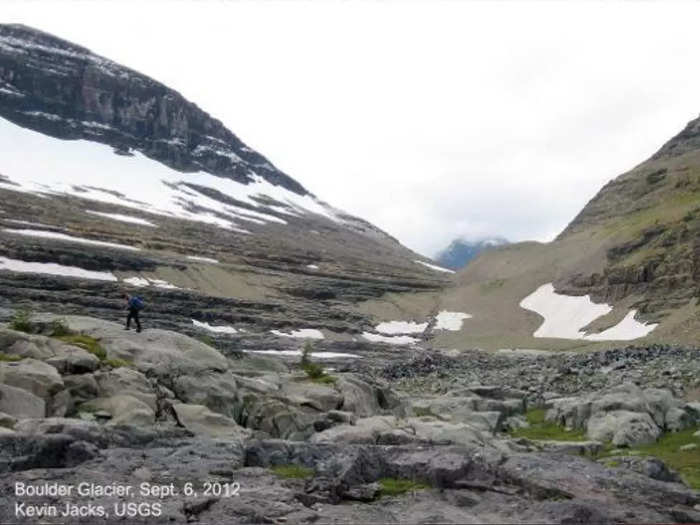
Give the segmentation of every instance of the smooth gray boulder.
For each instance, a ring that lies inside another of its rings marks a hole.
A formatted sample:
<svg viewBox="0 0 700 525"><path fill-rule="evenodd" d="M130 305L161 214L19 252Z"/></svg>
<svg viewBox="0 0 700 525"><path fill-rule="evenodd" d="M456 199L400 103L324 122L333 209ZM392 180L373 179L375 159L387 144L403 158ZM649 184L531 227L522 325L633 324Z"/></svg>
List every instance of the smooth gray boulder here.
<svg viewBox="0 0 700 525"><path fill-rule="evenodd" d="M156 410L156 395L145 375L138 371L127 367L121 367L99 372L93 375L98 388L100 397L108 397L118 395L128 395L137 398L149 406L152 410Z"/></svg>
<svg viewBox="0 0 700 525"><path fill-rule="evenodd" d="M634 412L623 410L597 413L588 420L587 435L591 440L606 442L611 441L614 446L630 446L655 442L662 432L648 413Z"/></svg>
<svg viewBox="0 0 700 525"><path fill-rule="evenodd" d="M132 362L140 372L150 372L159 377L176 377L182 375L192 375L206 370L225 371L229 366L226 358L211 347L197 340L175 332L157 329L147 329L140 333L124 330L121 324L89 317L67 316L63 319L71 329L98 339L107 354L108 358L117 358Z"/></svg>
<svg viewBox="0 0 700 525"><path fill-rule="evenodd" d="M12 362L0 362L0 383L29 391L33 394L48 402L54 394L64 389L64 383L55 367L32 358L27 358L20 361Z"/></svg>
<svg viewBox="0 0 700 525"><path fill-rule="evenodd" d="M227 437L239 439L244 439L249 436L250 432L244 428L240 426L232 419L211 411L206 406L180 403L175 403L173 407L177 417L178 422L188 430L198 435L203 435L214 438L218 438Z"/></svg>
<svg viewBox="0 0 700 525"><path fill-rule="evenodd" d="M7 385L0 384L0 411L16 418L38 418L46 416L46 405L44 400L37 396L26 390Z"/></svg>
<svg viewBox="0 0 700 525"><path fill-rule="evenodd" d="M144 426L153 425L155 421L155 413L148 405L139 399L129 395L117 395L108 397L93 399L81 405L80 410L88 409L92 411L104 411L108 413L112 416L108 425L125 425Z"/></svg>

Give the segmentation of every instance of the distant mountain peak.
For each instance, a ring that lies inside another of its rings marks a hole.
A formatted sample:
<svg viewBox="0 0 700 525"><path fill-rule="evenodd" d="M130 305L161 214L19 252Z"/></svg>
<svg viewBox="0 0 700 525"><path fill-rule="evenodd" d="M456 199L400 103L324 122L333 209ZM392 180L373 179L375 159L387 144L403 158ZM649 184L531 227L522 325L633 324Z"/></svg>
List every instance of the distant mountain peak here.
<svg viewBox="0 0 700 525"><path fill-rule="evenodd" d="M443 266L456 270L463 268L474 258L480 253L485 250L509 244L508 240L500 236L490 236L477 238L461 237L454 240L443 250L438 253L435 260Z"/></svg>

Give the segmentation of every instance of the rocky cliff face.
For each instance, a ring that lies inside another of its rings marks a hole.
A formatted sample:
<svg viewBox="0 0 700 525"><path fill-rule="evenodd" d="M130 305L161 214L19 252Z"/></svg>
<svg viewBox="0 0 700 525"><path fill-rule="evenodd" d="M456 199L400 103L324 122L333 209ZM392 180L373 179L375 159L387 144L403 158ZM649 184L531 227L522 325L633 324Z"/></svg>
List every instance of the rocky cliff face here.
<svg viewBox="0 0 700 525"><path fill-rule="evenodd" d="M563 241L583 235L598 236L605 250L606 264L602 271L592 272L582 271L572 276L566 286L579 293L592 293L601 299L617 301L634 295L643 300L639 303L644 311L653 312L673 309L700 295L700 142L699 138L700 118L690 122L683 131L663 145L650 159L607 184L586 206L558 238Z"/></svg>
<svg viewBox="0 0 700 525"><path fill-rule="evenodd" d="M171 89L144 75L99 56L84 48L53 36L21 25L1 25L0 34L0 116L20 125L63 139L84 139L106 144L125 154L135 150L174 169L182 171L203 171L245 183L252 181L251 172L257 173L270 182L300 194L308 193L299 183L276 168L260 154L249 148L221 123Z"/></svg>

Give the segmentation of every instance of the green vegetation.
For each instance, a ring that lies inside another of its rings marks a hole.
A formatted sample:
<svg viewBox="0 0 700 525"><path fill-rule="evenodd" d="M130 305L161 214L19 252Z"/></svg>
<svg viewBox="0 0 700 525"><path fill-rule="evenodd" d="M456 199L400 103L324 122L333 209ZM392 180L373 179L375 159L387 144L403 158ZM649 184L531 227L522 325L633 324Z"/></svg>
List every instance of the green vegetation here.
<svg viewBox="0 0 700 525"><path fill-rule="evenodd" d="M50 337L61 337L69 335L72 333L64 319L56 319L51 322Z"/></svg>
<svg viewBox="0 0 700 525"><path fill-rule="evenodd" d="M278 465L271 467L271 471L278 477L286 479L307 479L312 478L314 474L314 470L300 465Z"/></svg>
<svg viewBox="0 0 700 525"><path fill-rule="evenodd" d="M678 471L686 482L694 489L700 490L700 438L692 436L700 429L700 426L674 433L665 433L656 443L632 447L626 451L626 455L642 455L653 456L663 461L670 467ZM602 453L601 457L613 455L620 455L619 451L609 446L606 451ZM689 450L679 450L683 446L691 443L698 444L696 448Z"/></svg>
<svg viewBox="0 0 700 525"><path fill-rule="evenodd" d="M102 348L97 339L87 335L81 334L75 334L71 335L64 335L55 338L63 342L83 349L91 353L100 359L100 361L105 361L107 357L106 351Z"/></svg>
<svg viewBox="0 0 700 525"><path fill-rule="evenodd" d="M578 441L582 441L586 440L585 433L581 430L575 430L569 431L557 424L545 421L545 409L531 409L525 415L530 426L527 428L514 429L509 433L514 437L521 437L534 440Z"/></svg>
<svg viewBox="0 0 700 525"><path fill-rule="evenodd" d="M395 496L419 490L430 488L427 484L413 480L397 478L382 478L379 480L380 490L380 496Z"/></svg>
<svg viewBox="0 0 700 525"><path fill-rule="evenodd" d="M103 363L113 368L128 367L133 367L133 362L117 358L112 359L103 359Z"/></svg>
<svg viewBox="0 0 700 525"><path fill-rule="evenodd" d="M215 348L215 339L210 335L207 334L197 335L197 339L204 344L211 347Z"/></svg>
<svg viewBox="0 0 700 525"><path fill-rule="evenodd" d="M308 340L304 345L301 358L300 365L308 377L312 382L324 384L335 384L336 378L326 373L322 365L311 361L311 356L313 349L313 344Z"/></svg>
<svg viewBox="0 0 700 525"><path fill-rule="evenodd" d="M10 321L10 328L13 330L28 333L32 333L34 328L31 320L32 314L31 310L28 308L18 308L14 313Z"/></svg>
<svg viewBox="0 0 700 525"><path fill-rule="evenodd" d="M22 359L22 357L12 354L7 354L3 352L0 352L0 362L11 362L18 361Z"/></svg>

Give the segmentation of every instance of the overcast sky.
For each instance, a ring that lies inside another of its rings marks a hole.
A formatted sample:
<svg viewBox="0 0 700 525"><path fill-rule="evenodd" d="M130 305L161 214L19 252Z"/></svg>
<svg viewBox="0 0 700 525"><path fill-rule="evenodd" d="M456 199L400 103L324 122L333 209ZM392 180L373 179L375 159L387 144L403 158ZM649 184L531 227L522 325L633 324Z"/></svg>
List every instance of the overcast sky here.
<svg viewBox="0 0 700 525"><path fill-rule="evenodd" d="M172 87L220 120L243 140L328 203L375 223L414 250L430 256L456 237L504 236L511 240L552 240L605 182L644 160L700 112L700 2L468 2L427 0L411 2L329 1L231 1L113 2L0 0L1 21L27 24L61 36L144 73Z"/></svg>

